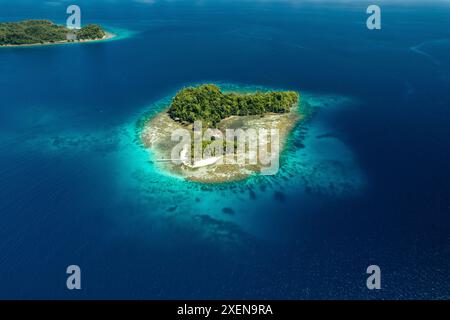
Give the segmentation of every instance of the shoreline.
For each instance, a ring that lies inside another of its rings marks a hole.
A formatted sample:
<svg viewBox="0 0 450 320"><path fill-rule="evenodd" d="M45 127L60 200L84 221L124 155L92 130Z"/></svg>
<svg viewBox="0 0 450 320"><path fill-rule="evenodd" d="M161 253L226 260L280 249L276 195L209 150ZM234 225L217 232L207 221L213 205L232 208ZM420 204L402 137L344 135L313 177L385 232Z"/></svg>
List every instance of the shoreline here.
<svg viewBox="0 0 450 320"><path fill-rule="evenodd" d="M248 164L242 165L231 165L225 164L217 165L213 163L201 167L181 165L176 165L163 160L170 158L170 152L168 152L173 145L170 141L170 131L181 128L189 128L170 118L167 112L168 108L165 108L145 121L140 133L140 138L145 149L151 150L155 157L155 164L159 169L171 175L190 181L207 185L225 184L248 179L252 175L260 173L261 166ZM268 114L261 118L258 116L232 116L222 120L219 128L224 129L237 121L244 121L246 127L275 127L280 129L280 156L284 151L291 132L296 125L305 118L299 104L291 108L291 112L283 114Z"/></svg>
<svg viewBox="0 0 450 320"><path fill-rule="evenodd" d="M105 31L106 35L102 38L92 39L87 39L72 41L67 40L54 42L35 43L31 44L14 44L0 45L0 48L5 47L5 48L24 47L46 46L57 45L72 44L83 43L98 42L112 39L118 36L117 35L117 34Z"/></svg>

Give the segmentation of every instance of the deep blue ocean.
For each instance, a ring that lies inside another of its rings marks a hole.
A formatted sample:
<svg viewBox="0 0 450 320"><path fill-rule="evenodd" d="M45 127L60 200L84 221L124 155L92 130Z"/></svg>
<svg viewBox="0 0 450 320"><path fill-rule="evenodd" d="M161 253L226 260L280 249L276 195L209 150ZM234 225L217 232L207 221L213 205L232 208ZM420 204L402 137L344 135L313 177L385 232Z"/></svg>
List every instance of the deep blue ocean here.
<svg viewBox="0 0 450 320"><path fill-rule="evenodd" d="M217 0L203 1L79 1L83 23L99 23L119 36L114 39L95 43L9 48L0 48L0 298L59 299L119 298L128 299L216 299L220 298L273 299L450 299L450 3L445 1L372 1L382 8L382 30L366 29L366 7L373 2ZM228 88L279 88L299 91L316 108L312 117L293 132L277 176L251 179L227 185L203 185L180 180L159 171L148 152L140 145L138 121L145 115L163 110L177 90L189 84L213 82ZM44 18L65 23L67 1L0 1L0 21ZM66 289L66 266L78 264L82 271L82 291ZM381 267L382 290L366 289L366 268L373 263Z"/></svg>

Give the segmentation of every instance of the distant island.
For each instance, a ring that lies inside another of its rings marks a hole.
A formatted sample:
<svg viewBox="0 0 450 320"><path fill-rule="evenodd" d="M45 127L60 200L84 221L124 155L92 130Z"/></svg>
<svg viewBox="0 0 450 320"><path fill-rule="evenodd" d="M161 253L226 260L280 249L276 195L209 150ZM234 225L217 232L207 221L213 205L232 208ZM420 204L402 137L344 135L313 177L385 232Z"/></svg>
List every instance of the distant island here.
<svg viewBox="0 0 450 320"><path fill-rule="evenodd" d="M79 29L70 29L65 26L55 24L48 20L24 20L26 21L14 22L4 22L0 23L0 46L19 46L36 45L55 44L75 42L82 42L102 40L114 37L111 33L106 32L101 26L94 24L89 24Z"/></svg>
<svg viewBox="0 0 450 320"><path fill-rule="evenodd" d="M225 93L221 91L219 87L213 84L206 84L195 87L184 88L176 94L168 108L156 115L144 121L141 137L144 146L151 149L155 155L155 159L162 169L174 175L182 177L188 180L207 183L218 183L234 181L244 179L255 173L261 173L265 165L258 160L250 161L249 146L249 139L244 146L239 147L235 136L230 137L225 133L230 130L246 132L263 129L268 131L273 130L278 131L277 142L277 147L279 138L280 151L285 144L288 135L303 114L299 111L300 97L297 92L290 91L255 92L241 93L231 92ZM201 151L202 159L194 160L195 148L194 143L188 148L184 149L177 153L175 159L173 151L179 142L173 138L173 133L181 129L188 130L193 138L197 123L201 120ZM228 163L224 160L227 155L217 152L223 146L222 150L226 149L229 144L235 158L244 153L247 161L243 163ZM265 144L267 150L276 151L274 144L270 138Z"/></svg>

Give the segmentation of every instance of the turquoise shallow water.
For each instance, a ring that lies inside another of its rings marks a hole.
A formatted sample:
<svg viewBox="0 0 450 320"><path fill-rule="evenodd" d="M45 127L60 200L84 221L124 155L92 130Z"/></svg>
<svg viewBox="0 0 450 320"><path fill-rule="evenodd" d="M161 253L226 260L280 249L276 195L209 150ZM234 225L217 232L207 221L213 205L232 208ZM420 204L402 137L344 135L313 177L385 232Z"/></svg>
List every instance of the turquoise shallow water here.
<svg viewBox="0 0 450 320"><path fill-rule="evenodd" d="M288 143L282 154L280 170L275 176L254 176L244 181L221 184L205 184L186 181L160 169L153 160L153 154L141 145L140 136L142 120L167 108L175 92L143 108L128 119L126 123L105 131L88 131L41 135L22 142L25 149L33 149L46 155L70 157L72 154L95 153L101 166L112 169L113 178L108 181L115 190L118 201L124 199L146 214L149 219L169 219L181 228L194 229L198 236L210 238L220 246L228 246L229 242L240 245L241 237L275 238L279 237L278 230L270 230L270 226L278 224L277 220L282 218L277 211L266 210L273 205L296 206L300 215L302 206L308 203L308 194L315 193L342 196L350 196L363 192L365 183L364 177L349 147L335 135L327 125L327 118L338 112L340 108L352 108L352 102L350 98L321 94L302 93L302 102L311 108L311 116L303 121L291 132ZM215 81L223 91L245 92L277 90L260 86L229 84ZM129 214L125 212L123 217L115 216L119 221ZM43 118L52 118L49 114Z"/></svg>

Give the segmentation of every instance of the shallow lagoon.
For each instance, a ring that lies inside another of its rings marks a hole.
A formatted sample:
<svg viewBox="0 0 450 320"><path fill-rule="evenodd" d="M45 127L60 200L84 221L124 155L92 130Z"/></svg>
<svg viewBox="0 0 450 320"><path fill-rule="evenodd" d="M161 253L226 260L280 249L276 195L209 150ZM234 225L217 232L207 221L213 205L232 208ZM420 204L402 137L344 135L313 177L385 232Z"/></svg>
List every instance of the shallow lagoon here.
<svg viewBox="0 0 450 320"><path fill-rule="evenodd" d="M295 204L301 213L302 202L297 202L300 194L307 198L309 194L323 194L341 196L348 196L363 192L365 183L363 174L357 164L349 147L337 137L332 134L332 128L327 127L327 119L341 108L352 108L352 99L330 95L316 95L302 92L302 103L307 103L312 110L309 119L300 122L290 134L286 148L282 151L280 171L274 176L266 176L256 175L243 181L220 184L205 184L186 181L160 169L154 161L152 152L145 149L139 138L141 130L140 125L144 119L167 108L172 96L168 96L145 107L140 116L128 119L128 123L104 132L74 132L46 136L42 135L22 142L25 148L52 155L69 157L73 154L93 153L103 158L105 167L115 167L116 176L109 181L120 193L129 194L127 200L147 211L150 217L170 217L183 228L200 230L212 237L227 237L227 235L211 232L210 228L216 228L218 223L230 222L230 230L247 233L251 236L266 237L260 228L257 216L272 206L288 201L286 205ZM225 92L247 92L276 90L274 88L218 83ZM266 212L264 220L277 220L278 211ZM233 241L240 240L233 234ZM197 219L202 219L202 223L198 223Z"/></svg>

